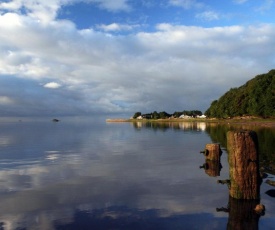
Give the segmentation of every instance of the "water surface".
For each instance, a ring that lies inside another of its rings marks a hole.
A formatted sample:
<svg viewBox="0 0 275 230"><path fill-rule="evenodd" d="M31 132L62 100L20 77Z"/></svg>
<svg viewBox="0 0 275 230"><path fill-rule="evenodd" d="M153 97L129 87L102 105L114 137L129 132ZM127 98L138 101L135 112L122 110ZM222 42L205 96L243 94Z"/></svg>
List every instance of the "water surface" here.
<svg viewBox="0 0 275 230"><path fill-rule="evenodd" d="M229 214L226 209L230 202L228 192L228 188L224 185L217 184L217 179L228 179L229 175L228 168L226 147L223 140L217 140L213 133L219 133L219 129L209 126L204 123L151 124L137 123L109 123L77 119L71 120L65 119L55 124L49 120L43 121L17 121L0 123L0 198L1 202L0 217L0 229L226 229L230 218ZM266 214L253 220L260 229L272 229L275 224L275 208L274 199L264 192L273 188L263 182L261 189L261 201L267 208ZM222 144L221 170L208 170L201 167L205 164L204 156L198 152L204 149L205 144L216 142ZM269 173L270 178L274 177Z"/></svg>

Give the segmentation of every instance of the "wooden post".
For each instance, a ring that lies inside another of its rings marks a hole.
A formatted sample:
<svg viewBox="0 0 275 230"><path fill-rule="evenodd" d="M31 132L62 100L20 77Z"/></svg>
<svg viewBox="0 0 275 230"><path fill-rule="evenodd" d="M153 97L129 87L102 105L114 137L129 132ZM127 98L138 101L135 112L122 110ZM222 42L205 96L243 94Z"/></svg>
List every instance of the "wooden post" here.
<svg viewBox="0 0 275 230"><path fill-rule="evenodd" d="M220 145L218 144L206 144L204 152L203 150L202 152L205 156L206 160L216 161L220 161L220 157L222 152L220 148Z"/></svg>
<svg viewBox="0 0 275 230"><path fill-rule="evenodd" d="M230 188L229 190L230 196L236 199L259 199L260 182L258 149L257 134L253 131L229 131L227 134L227 139L228 157L230 177Z"/></svg>

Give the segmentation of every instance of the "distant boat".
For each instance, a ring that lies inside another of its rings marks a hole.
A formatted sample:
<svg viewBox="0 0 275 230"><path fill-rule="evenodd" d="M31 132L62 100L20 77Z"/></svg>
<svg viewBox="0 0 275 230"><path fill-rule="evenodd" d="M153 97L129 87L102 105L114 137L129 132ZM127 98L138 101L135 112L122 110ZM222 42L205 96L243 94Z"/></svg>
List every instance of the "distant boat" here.
<svg viewBox="0 0 275 230"><path fill-rule="evenodd" d="M59 122L59 119L54 119L51 121L55 122Z"/></svg>

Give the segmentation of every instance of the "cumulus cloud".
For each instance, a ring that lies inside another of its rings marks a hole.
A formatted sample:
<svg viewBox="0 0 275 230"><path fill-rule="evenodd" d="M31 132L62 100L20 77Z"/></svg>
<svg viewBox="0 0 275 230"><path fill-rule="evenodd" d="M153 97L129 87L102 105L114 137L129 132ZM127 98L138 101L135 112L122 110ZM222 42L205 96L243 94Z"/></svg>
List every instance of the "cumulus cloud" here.
<svg viewBox="0 0 275 230"><path fill-rule="evenodd" d="M107 32L126 31L129 31L134 29L135 28L139 26L137 25L131 25L115 23L111 23L113 24L107 24L109 25L103 24L97 25L97 28Z"/></svg>
<svg viewBox="0 0 275 230"><path fill-rule="evenodd" d="M213 11L204 11L204 12L196 14L196 18L208 21L219 20L220 17L218 13Z"/></svg>
<svg viewBox="0 0 275 230"><path fill-rule="evenodd" d="M205 28L197 26L182 26L169 23L158 24L154 31L117 35L108 32L131 29L131 25L115 23L100 25L101 31L91 28L79 30L71 21L51 19L50 23L42 23L32 17L15 11L0 14L0 59L1 93L15 100L11 108L5 107L5 113L21 113L49 114L56 113L73 114L82 113L86 114L97 113L124 113L131 114L137 110L144 111L154 110L172 112L176 110L193 109L204 110L208 108L212 100L216 99L230 88L238 86L259 73L266 72L274 67L275 39L274 24L261 24L253 26L236 26ZM184 1L173 1L174 4L188 3ZM50 95L48 88L59 88L59 90L52 90ZM40 82L48 83L41 88ZM52 0L51 4L57 3L57 0Z"/></svg>
<svg viewBox="0 0 275 230"><path fill-rule="evenodd" d="M87 4L94 4L103 9L106 10L115 12L120 11L130 11L131 9L130 5L128 4L128 0L51 0L47 1L41 0L15 0L13 1L0 3L0 10L8 11L13 12L19 12L17 13L23 12L30 17L37 20L42 23L48 23L55 19L58 13L58 10L63 6L67 5L71 5L83 2Z"/></svg>
<svg viewBox="0 0 275 230"><path fill-rule="evenodd" d="M61 87L62 86L58 83L54 82L50 82L48 83L47 83L43 86L46 88L56 89Z"/></svg>
<svg viewBox="0 0 275 230"><path fill-rule="evenodd" d="M51 0L46 2L42 0L15 0L17 1L13 1L0 3L0 9L5 10L7 10L15 12L21 12L19 11L25 9L27 15L38 20L40 20L43 22L48 22L54 19L56 16L57 11L59 8L62 0Z"/></svg>

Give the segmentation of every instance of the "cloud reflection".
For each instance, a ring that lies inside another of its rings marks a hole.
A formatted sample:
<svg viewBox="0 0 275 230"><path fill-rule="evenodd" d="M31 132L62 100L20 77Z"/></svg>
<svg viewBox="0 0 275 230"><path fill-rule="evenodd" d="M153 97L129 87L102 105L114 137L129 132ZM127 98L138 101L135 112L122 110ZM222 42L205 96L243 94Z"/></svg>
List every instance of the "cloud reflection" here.
<svg viewBox="0 0 275 230"><path fill-rule="evenodd" d="M199 152L200 148L210 141L209 136L203 132L197 132L198 127L183 129L184 132L174 132L171 128L166 131L169 133L157 132L152 128L142 129L137 132L130 123L109 125L89 125L85 124L75 126L62 121L62 126L28 124L30 139L34 140L38 130L43 141L35 145L31 142L19 142L12 147L17 149L17 153L10 152L12 156L22 161L20 165L15 165L10 168L0 167L0 197L1 201L0 220L5 223L5 229L27 228L54 229L58 227L63 229L82 224L78 221L82 218L90 223L96 222L99 227L108 219L115 225L124 222L128 219L136 223L136 218L143 218L144 223L152 224L157 222L166 223L169 227L178 222L182 227L183 223L190 224L199 219L201 223L195 226L201 226L213 219L213 229L217 223L219 227L224 225L227 215L223 213L216 213L215 208L223 206L227 203L227 188L216 185L216 180L207 176L199 167L203 160ZM26 127L13 134L15 138L25 134ZM222 171L221 177L228 177L228 172ZM11 160L2 156L1 161ZM55 141L55 135L59 136L58 142ZM34 149L34 153L27 155Z"/></svg>

